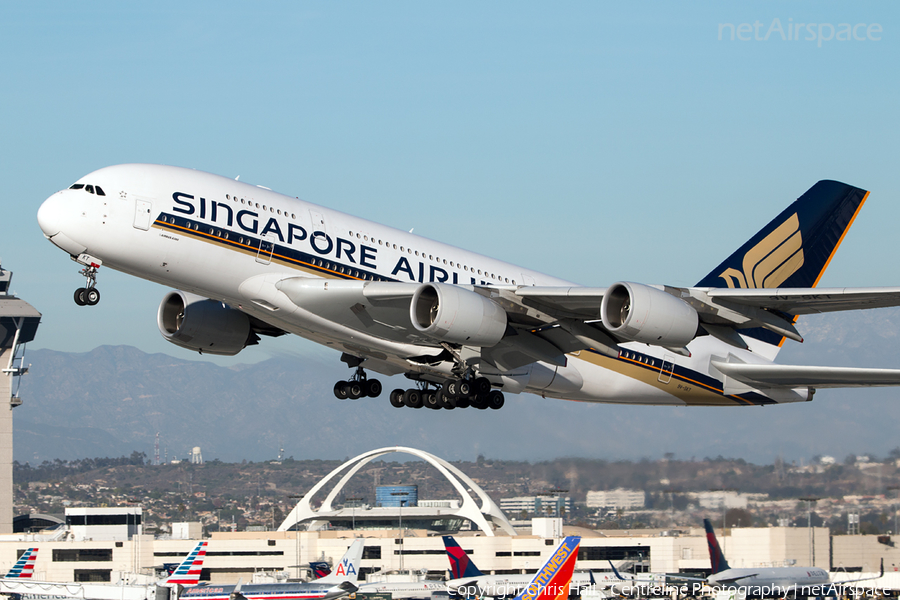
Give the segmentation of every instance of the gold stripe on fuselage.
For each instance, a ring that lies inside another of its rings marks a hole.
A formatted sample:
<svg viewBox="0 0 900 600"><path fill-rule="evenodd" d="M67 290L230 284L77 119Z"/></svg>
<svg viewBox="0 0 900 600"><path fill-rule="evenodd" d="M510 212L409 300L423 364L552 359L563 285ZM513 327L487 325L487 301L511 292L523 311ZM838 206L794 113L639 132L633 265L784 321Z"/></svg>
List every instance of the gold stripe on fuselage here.
<svg viewBox="0 0 900 600"><path fill-rule="evenodd" d="M655 366L651 366L635 359L621 357L617 359L608 357L593 351L579 353L578 359L652 386L673 396L691 406L710 406L757 405L754 402L734 395L723 395L721 388L716 388L704 383L674 373L668 383L660 382L661 362L659 358L653 358Z"/></svg>

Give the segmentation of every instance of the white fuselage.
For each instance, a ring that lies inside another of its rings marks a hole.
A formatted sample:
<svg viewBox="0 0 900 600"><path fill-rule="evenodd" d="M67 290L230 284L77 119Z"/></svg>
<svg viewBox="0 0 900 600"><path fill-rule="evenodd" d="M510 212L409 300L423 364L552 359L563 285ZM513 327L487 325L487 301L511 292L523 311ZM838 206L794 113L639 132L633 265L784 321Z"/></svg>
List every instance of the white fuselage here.
<svg viewBox="0 0 900 600"><path fill-rule="evenodd" d="M410 598L420 599L425 598L431 598L434 592L442 592L447 591L447 587L445 583L441 581L427 581L405 582L376 582L361 584L358 587L358 593L390 593L393 598L403 599Z"/></svg>
<svg viewBox="0 0 900 600"><path fill-rule="evenodd" d="M830 581L828 574L824 569L812 567L771 567L758 569L746 568L736 568L728 569L712 575L708 579L709 586L718 587L746 589L749 596L785 596L788 590L798 588L797 594L802 595L799 588L828 585ZM824 595L824 593L818 593L814 595Z"/></svg>
<svg viewBox="0 0 900 600"><path fill-rule="evenodd" d="M84 188L62 190L45 201L37 217L47 238L71 255L87 254L102 261L102 265L154 282L224 302L275 327L346 352L367 356L366 367L385 374L416 372L449 377L451 364L426 365L406 359L440 351L438 344L428 347L366 332L327 319L286 301L272 285L287 277L382 281L418 284L425 282L495 286L574 286L569 282L228 178L182 168L153 165L122 165L101 169L82 178L79 183L101 187L105 195L89 194ZM709 359L741 354L746 362L760 362L755 340L749 339L750 351L730 347L707 335L689 343L690 358L644 343L623 343L623 352L615 358L588 349L569 353L565 367L541 362L504 372L484 368L482 373L508 393L529 392L545 396L584 401L684 405L745 405L807 400L809 395L794 390L724 395L722 381L710 370Z"/></svg>

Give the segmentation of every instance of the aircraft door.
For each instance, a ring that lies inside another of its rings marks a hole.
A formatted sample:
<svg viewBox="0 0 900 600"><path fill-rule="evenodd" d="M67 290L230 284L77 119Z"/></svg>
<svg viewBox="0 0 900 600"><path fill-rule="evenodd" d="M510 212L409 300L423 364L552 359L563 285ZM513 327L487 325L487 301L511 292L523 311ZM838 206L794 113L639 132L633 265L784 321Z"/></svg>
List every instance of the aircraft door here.
<svg viewBox="0 0 900 600"><path fill-rule="evenodd" d="M311 223L311 233L317 231L321 231L327 233L326 227L326 223L323 215L319 212L310 209Z"/></svg>
<svg viewBox="0 0 900 600"><path fill-rule="evenodd" d="M276 237L274 233L270 232L260 239L256 262L266 265L270 264L274 249Z"/></svg>
<svg viewBox="0 0 900 600"><path fill-rule="evenodd" d="M658 378L658 381L664 384L668 384L672 377L675 367L674 360L674 356L670 354L665 354L663 359Z"/></svg>
<svg viewBox="0 0 900 600"><path fill-rule="evenodd" d="M133 226L138 229L145 230L149 230L151 222L152 203L146 200L136 199L135 204L135 212Z"/></svg>

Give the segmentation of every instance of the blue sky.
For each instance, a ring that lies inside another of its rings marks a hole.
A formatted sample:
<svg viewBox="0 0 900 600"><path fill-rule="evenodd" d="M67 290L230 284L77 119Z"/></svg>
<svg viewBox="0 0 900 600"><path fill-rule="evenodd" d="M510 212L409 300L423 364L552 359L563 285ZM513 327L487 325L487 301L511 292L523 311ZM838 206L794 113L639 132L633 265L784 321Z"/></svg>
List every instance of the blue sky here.
<svg viewBox="0 0 900 600"><path fill-rule="evenodd" d="M690 286L817 180L832 177L873 191L820 286L900 285L896 263L900 189L897 179L899 7L892 2L846 3L816 1L783 3L665 2L602 3L236 2L57 2L1 4L0 165L4 190L2 265L15 273L12 288L45 314L35 347L85 352L101 344L124 344L185 357L198 357L166 343L156 330L155 312L165 288L101 269L102 302L95 308L76 308L71 292L82 283L77 266L42 237L34 216L43 199L94 169L123 162L153 162L197 168L247 181L589 285L604 286L621 279ZM746 23L764 34L777 20L784 29L796 23L829 24L878 25L874 39L836 41L728 39L728 26ZM249 363L283 351L337 358L338 354L285 337L228 360Z"/></svg>

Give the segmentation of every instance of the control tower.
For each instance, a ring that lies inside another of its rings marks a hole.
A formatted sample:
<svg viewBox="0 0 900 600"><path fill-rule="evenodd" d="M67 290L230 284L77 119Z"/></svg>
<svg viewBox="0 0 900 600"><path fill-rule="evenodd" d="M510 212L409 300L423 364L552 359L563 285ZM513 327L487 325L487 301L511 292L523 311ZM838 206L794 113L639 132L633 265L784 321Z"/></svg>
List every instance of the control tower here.
<svg viewBox="0 0 900 600"><path fill-rule="evenodd" d="M9 534L13 532L13 430L12 409L21 404L19 393L20 378L28 371L24 363L24 351L26 343L33 340L42 315L28 303L11 295L9 290L12 273L0 267L0 366L2 370L0 377L0 534Z"/></svg>

